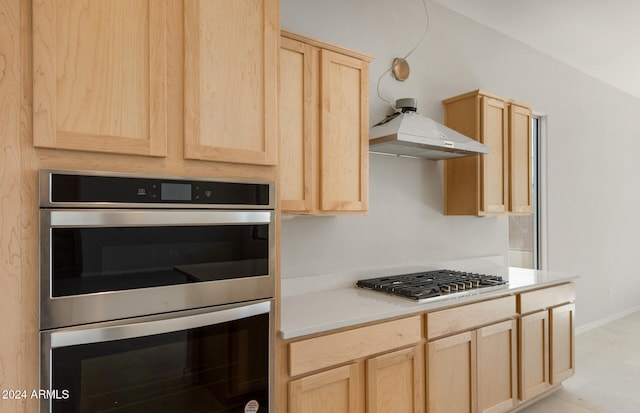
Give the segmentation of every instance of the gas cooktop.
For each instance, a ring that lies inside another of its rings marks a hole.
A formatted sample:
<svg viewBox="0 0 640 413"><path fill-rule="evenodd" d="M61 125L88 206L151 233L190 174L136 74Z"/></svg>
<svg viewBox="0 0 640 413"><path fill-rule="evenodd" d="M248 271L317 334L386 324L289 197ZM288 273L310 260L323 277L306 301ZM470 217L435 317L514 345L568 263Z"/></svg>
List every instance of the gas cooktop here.
<svg viewBox="0 0 640 413"><path fill-rule="evenodd" d="M453 295L465 295L472 290L503 288L509 283L500 276L487 275L446 269L389 276L360 280L355 284L359 287L420 301Z"/></svg>

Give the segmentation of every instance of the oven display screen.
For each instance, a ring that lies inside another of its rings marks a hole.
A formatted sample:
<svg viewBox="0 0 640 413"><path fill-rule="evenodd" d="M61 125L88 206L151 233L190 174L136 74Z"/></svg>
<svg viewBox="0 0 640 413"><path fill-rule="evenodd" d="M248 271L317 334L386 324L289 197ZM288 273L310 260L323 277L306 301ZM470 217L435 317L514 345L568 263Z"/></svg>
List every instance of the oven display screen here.
<svg viewBox="0 0 640 413"><path fill-rule="evenodd" d="M161 183L161 199L168 201L190 201L192 192L191 184L167 183Z"/></svg>

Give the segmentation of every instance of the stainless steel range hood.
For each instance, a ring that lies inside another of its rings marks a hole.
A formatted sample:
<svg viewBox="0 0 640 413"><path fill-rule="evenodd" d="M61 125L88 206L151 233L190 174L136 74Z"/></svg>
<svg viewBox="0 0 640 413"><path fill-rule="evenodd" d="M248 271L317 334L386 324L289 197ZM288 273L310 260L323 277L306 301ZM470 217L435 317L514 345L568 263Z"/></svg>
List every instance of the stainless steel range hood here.
<svg viewBox="0 0 640 413"><path fill-rule="evenodd" d="M437 160L486 154L490 152L488 147L460 133L416 112L415 99L399 99L395 104L401 111L388 117L370 129L370 152Z"/></svg>

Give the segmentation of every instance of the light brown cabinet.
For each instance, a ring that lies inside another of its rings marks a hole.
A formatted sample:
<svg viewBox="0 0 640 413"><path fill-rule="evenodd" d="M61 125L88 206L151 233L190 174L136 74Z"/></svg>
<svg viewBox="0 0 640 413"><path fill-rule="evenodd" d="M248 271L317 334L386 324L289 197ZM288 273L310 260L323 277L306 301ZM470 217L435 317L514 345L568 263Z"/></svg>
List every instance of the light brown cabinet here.
<svg viewBox="0 0 640 413"><path fill-rule="evenodd" d="M444 412L497 413L512 410L517 404L517 327L515 319L515 297L511 296L427 314L427 321L429 336L427 362L427 411L431 413ZM441 338L431 339L441 334L447 334L469 328L474 322L464 315L476 316L476 323L488 322L493 323L488 325ZM450 328L447 332L438 328L431 329L431 324L443 324L447 321ZM454 314L459 309L462 313Z"/></svg>
<svg viewBox="0 0 640 413"><path fill-rule="evenodd" d="M424 345L413 347L374 357L366 360L366 396L368 413L425 413L424 359Z"/></svg>
<svg viewBox="0 0 640 413"><path fill-rule="evenodd" d="M575 314L575 304L572 303L556 307L550 308L550 321L549 325L550 331L550 380L551 384L557 384L574 374L575 356L574 346L575 336L574 320Z"/></svg>
<svg viewBox="0 0 640 413"><path fill-rule="evenodd" d="M517 323L515 319L477 329L476 334L478 393L478 411L482 413L498 413L510 411L517 405Z"/></svg>
<svg viewBox="0 0 640 413"><path fill-rule="evenodd" d="M470 332L464 332L453 336L436 340L428 343L427 364L427 409L428 413L463 412L476 412L477 383L475 379L476 373L476 352L474 334Z"/></svg>
<svg viewBox="0 0 640 413"><path fill-rule="evenodd" d="M532 111L530 106L500 97L481 90L478 90L444 100L444 119L446 125L490 147L491 154L445 160L445 215L480 215L531 214L532 185L531 168L531 123Z"/></svg>
<svg viewBox="0 0 640 413"><path fill-rule="evenodd" d="M524 215L532 213L532 160L533 156L532 139L532 109L528 106L510 101L508 108L509 124L508 141L509 154L508 185L508 211L513 214L520 214Z"/></svg>
<svg viewBox="0 0 640 413"><path fill-rule="evenodd" d="M573 375L574 371L574 333L575 294L573 283L569 283L561 285L537 290L520 294L518 306L522 315L519 321L519 349L520 353L519 380L519 396L521 400L529 400L546 391L552 386Z"/></svg>
<svg viewBox="0 0 640 413"><path fill-rule="evenodd" d="M424 413L424 349L420 315L291 342L287 345L288 359L288 412L364 412L365 404L367 413Z"/></svg>
<svg viewBox="0 0 640 413"><path fill-rule="evenodd" d="M288 407L288 413L324 411L382 413L426 412L431 413L467 412L472 413L501 413L513 411L556 387L560 382L574 373L574 283L568 282L552 286L440 309L404 318L286 342L282 379L287 388L287 397L282 399ZM330 403L331 410L327 410L325 403Z"/></svg>
<svg viewBox="0 0 640 413"><path fill-rule="evenodd" d="M190 159L272 165L277 164L278 120L277 101L277 75L279 8L277 0L190 0L184 2L185 36L185 158Z"/></svg>
<svg viewBox="0 0 640 413"><path fill-rule="evenodd" d="M289 383L289 412L319 413L331 412L340 413L364 413L364 402L361 391L363 378L358 363L348 365L294 380Z"/></svg>
<svg viewBox="0 0 640 413"><path fill-rule="evenodd" d="M273 166L277 161L277 65L279 10L277 0L192 0L179 5L156 0L142 1L107 0L103 1L44 0L33 3L34 121L34 145L38 147L161 157L169 156L169 147L185 158ZM169 27L184 27L184 57L170 50ZM178 117L184 126L183 134L168 134L168 117ZM168 102L169 87L184 88L184 102ZM174 19L184 19L184 23L176 24Z"/></svg>
<svg viewBox="0 0 640 413"><path fill-rule="evenodd" d="M519 323L520 360L519 373L519 396L521 400L528 400L546 391L549 387L549 340L548 311L540 311L520 318Z"/></svg>
<svg viewBox="0 0 640 413"><path fill-rule="evenodd" d="M167 132L166 128L167 106L167 68L166 53L167 7L164 1L135 2L111 0L98 2L62 0L33 1L33 57L34 71L33 134L35 146L52 148L158 156L165 156L167 152Z"/></svg>
<svg viewBox="0 0 640 413"><path fill-rule="evenodd" d="M368 205L368 65L372 58L365 55L289 32L282 31L280 55L280 165L281 203L283 212L294 214L319 214L362 213L367 211Z"/></svg>
<svg viewBox="0 0 640 413"><path fill-rule="evenodd" d="M365 412L365 406L367 413L424 413L424 368L423 345L418 346L389 353L293 380L289 384L289 412L327 412L346 413Z"/></svg>

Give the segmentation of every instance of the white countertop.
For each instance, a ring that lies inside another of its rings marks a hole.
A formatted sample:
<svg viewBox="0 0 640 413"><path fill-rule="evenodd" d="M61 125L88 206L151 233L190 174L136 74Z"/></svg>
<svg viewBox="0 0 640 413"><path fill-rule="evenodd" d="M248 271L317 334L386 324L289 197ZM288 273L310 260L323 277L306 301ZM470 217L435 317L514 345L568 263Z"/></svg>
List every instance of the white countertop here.
<svg viewBox="0 0 640 413"><path fill-rule="evenodd" d="M484 262L485 265L475 265L486 269L473 271L487 274L500 275L509 281L508 285L496 290L473 290L463 296L451 296L421 303L408 299L355 287L356 279L370 278L392 274L389 270L374 275L369 271L365 277L362 273L338 277L334 275L283 279L283 295L281 301L281 337L287 339L380 320L466 303L556 284L576 279L578 275L517 268L507 268ZM470 271L469 266L475 264L461 261L457 265L420 267L418 271L442 268ZM415 266L408 271L417 271Z"/></svg>

